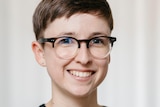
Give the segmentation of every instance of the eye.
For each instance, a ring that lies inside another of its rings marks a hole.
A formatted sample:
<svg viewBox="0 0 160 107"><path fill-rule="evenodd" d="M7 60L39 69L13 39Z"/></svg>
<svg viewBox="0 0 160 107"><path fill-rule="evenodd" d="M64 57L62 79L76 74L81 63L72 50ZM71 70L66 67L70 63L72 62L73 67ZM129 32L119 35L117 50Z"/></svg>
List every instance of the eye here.
<svg viewBox="0 0 160 107"><path fill-rule="evenodd" d="M66 38L60 38L58 44L72 44L73 43L73 39L68 37L64 37Z"/></svg>
<svg viewBox="0 0 160 107"><path fill-rule="evenodd" d="M55 46L68 47L70 47L77 46L77 42L74 38L68 37L60 37L62 38L58 38L55 43Z"/></svg>
<svg viewBox="0 0 160 107"><path fill-rule="evenodd" d="M108 38L101 36L103 37L98 37L92 38L90 42L90 46L97 47L105 47L109 45L110 43L108 39Z"/></svg>
<svg viewBox="0 0 160 107"><path fill-rule="evenodd" d="M104 44L104 39L100 38L94 38L91 40L91 44L99 45Z"/></svg>

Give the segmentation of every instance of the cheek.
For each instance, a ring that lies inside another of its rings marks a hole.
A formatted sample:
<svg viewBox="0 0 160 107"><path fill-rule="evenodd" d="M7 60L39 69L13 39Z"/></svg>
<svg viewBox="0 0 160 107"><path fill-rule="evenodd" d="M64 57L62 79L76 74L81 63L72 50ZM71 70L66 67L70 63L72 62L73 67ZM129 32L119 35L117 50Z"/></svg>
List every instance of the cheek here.
<svg viewBox="0 0 160 107"><path fill-rule="evenodd" d="M110 62L110 57L109 57L106 59L102 60L98 61L98 62L100 69L104 69L104 71L108 70L108 66Z"/></svg>
<svg viewBox="0 0 160 107"><path fill-rule="evenodd" d="M65 68L65 67L69 62L69 61L58 58L55 53L51 52L49 52L53 54L46 54L48 53L45 54L46 66L48 73L53 81L54 80L57 78L62 78Z"/></svg>
<svg viewBox="0 0 160 107"><path fill-rule="evenodd" d="M95 78L95 82L96 86L95 84L96 87L100 85L105 78L107 74L108 68L108 64L109 64L108 60L104 59L106 60L99 60L95 61L95 63L98 69L96 70L98 70L96 75Z"/></svg>
<svg viewBox="0 0 160 107"><path fill-rule="evenodd" d="M97 62L99 63L97 64L99 68L99 77L103 80L105 78L108 71L109 59L105 60L101 60Z"/></svg>
<svg viewBox="0 0 160 107"><path fill-rule="evenodd" d="M108 71L108 67L110 62L110 56L108 56L108 58L102 63L105 65L103 65L106 72Z"/></svg>
<svg viewBox="0 0 160 107"><path fill-rule="evenodd" d="M102 73L103 78L105 78L106 75L108 71L108 62L104 61L104 62L100 64L100 70Z"/></svg>
<svg viewBox="0 0 160 107"><path fill-rule="evenodd" d="M64 77L65 69L66 62L58 60L55 60L55 57L54 60L55 61L48 61L47 66L47 70L50 77L52 81L57 82L55 83L62 81Z"/></svg>

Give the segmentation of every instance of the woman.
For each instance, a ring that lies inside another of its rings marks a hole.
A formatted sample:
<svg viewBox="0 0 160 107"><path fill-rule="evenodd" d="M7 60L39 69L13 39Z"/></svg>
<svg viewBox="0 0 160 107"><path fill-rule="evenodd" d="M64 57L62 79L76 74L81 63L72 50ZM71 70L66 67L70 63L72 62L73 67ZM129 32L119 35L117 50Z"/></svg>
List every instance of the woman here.
<svg viewBox="0 0 160 107"><path fill-rule="evenodd" d="M52 82L52 96L51 100L47 103L40 106L41 107L105 107L98 104L97 99L97 88L104 79L107 73L108 69L108 65L110 62L110 52L114 42L116 41L116 38L110 36L113 28L113 21L112 17L111 10L107 1L103 0L42 0L36 9L33 18L33 23L36 40L32 44L32 49L35 55L36 60L41 66L46 67L47 70Z"/></svg>

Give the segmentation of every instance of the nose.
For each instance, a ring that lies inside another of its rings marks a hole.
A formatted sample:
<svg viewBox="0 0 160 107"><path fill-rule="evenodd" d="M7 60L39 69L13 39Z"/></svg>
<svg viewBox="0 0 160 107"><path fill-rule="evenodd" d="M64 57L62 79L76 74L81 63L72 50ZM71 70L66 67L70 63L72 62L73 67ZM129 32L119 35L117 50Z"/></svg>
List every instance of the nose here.
<svg viewBox="0 0 160 107"><path fill-rule="evenodd" d="M81 47L80 47L76 56L75 55L75 60L77 63L81 63L82 65L86 65L90 63L91 61L91 56L89 52L88 48L87 48L85 43L81 43Z"/></svg>

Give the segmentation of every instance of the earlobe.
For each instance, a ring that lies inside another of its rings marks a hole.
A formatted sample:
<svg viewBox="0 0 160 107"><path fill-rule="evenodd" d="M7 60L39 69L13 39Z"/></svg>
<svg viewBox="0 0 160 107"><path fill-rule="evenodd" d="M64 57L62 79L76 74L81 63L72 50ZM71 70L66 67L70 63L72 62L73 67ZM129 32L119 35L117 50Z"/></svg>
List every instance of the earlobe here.
<svg viewBox="0 0 160 107"><path fill-rule="evenodd" d="M46 65L44 54L44 50L40 44L36 41L32 42L32 50L34 54L36 60L41 66L45 67Z"/></svg>

